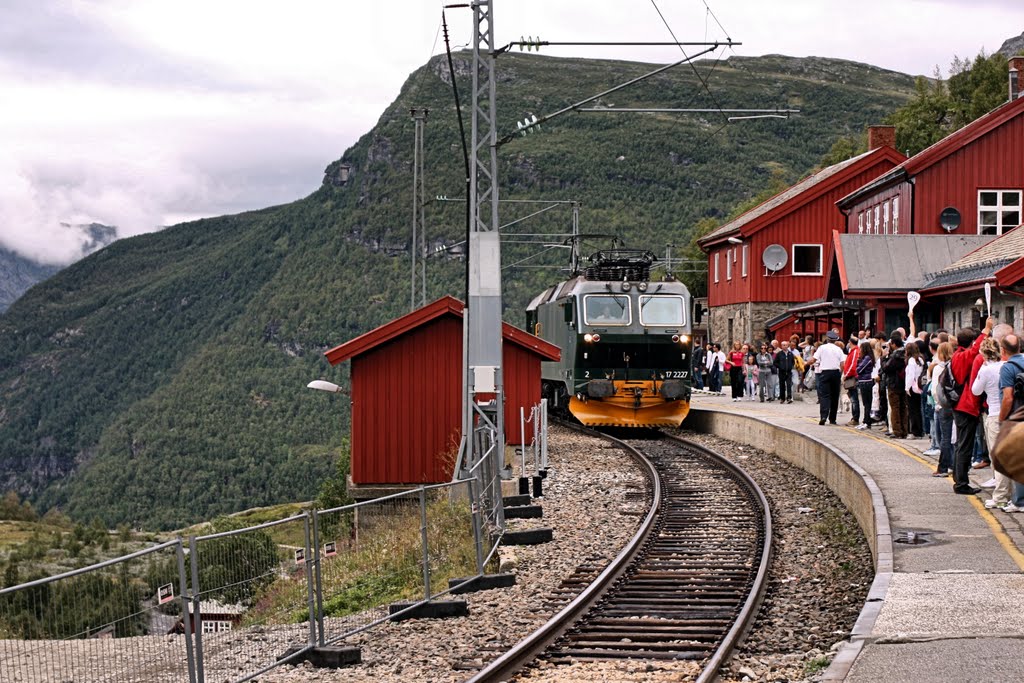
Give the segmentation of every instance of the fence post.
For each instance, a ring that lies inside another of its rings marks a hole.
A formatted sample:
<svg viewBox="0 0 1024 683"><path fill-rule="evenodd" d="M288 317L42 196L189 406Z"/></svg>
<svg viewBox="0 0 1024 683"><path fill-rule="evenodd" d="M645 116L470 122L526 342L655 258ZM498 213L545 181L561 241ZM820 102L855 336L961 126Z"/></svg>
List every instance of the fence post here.
<svg viewBox="0 0 1024 683"><path fill-rule="evenodd" d="M318 644L321 648L325 646L322 575L321 558L320 554L321 544L319 532L319 510L315 509L312 512L313 534L313 544L316 549L315 572L316 619L317 623L318 640Z"/></svg>
<svg viewBox="0 0 1024 683"><path fill-rule="evenodd" d="M193 651L193 635L191 631L191 623L189 611L189 605L191 597L188 591L188 582L185 564L183 543L179 537L177 541L176 552L179 577L179 588L182 610L186 651L186 657L190 683L197 683L196 663Z"/></svg>
<svg viewBox="0 0 1024 683"><path fill-rule="evenodd" d="M546 397L541 400L541 412L543 423L541 434L542 441L541 446L541 469L545 471L548 469L547 434L548 436L548 401Z"/></svg>
<svg viewBox="0 0 1024 683"><path fill-rule="evenodd" d="M480 518L482 501L480 495L475 489L475 480L471 478L467 480L469 489L469 496L473 526L476 559L477 575L484 575L483 556L483 550L482 527Z"/></svg>
<svg viewBox="0 0 1024 683"><path fill-rule="evenodd" d="M193 607L191 627L195 643L196 673L197 683L205 683L205 675L203 663L201 612L200 606L201 594L199 583L198 548L195 536L190 536L189 541L192 584L191 598Z"/></svg>
<svg viewBox="0 0 1024 683"><path fill-rule="evenodd" d="M303 518L306 557L312 559L312 563L307 560L305 569L307 588L307 605L309 628L308 643L310 647L316 646L316 621L314 617L314 610L315 604L313 582L313 568L311 564L316 563L318 575L319 573L320 551L319 546L311 546L310 514L306 512Z"/></svg>
<svg viewBox="0 0 1024 683"><path fill-rule="evenodd" d="M419 489L420 508L421 516L421 534L423 554L423 569L425 589L425 600L431 600L430 569L429 547L428 540L426 493L425 488L421 485Z"/></svg>

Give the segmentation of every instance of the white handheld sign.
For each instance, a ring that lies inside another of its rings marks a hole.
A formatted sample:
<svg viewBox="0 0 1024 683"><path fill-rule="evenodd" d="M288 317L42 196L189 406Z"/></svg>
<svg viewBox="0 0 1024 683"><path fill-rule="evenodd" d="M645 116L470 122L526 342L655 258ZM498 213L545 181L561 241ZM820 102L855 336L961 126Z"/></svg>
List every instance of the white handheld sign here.
<svg viewBox="0 0 1024 683"><path fill-rule="evenodd" d="M991 317L991 283L986 282L984 287L986 304L986 308L988 317Z"/></svg>
<svg viewBox="0 0 1024 683"><path fill-rule="evenodd" d="M909 306L909 313L912 313L915 307L920 300L921 296L919 292L913 291L907 292L907 298Z"/></svg>

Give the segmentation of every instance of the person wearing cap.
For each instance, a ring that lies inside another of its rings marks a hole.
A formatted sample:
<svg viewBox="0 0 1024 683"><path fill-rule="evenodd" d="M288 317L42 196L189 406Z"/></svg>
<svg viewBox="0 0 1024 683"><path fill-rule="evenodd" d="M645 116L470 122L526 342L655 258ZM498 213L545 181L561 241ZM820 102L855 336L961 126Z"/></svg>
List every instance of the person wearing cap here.
<svg viewBox="0 0 1024 683"><path fill-rule="evenodd" d="M844 364L846 355L837 343L839 336L834 330L830 330L826 336L827 343L822 344L814 353L814 365L817 375L817 383L819 398L819 425L824 425L827 419L830 424L835 425L839 405L841 386L841 370Z"/></svg>

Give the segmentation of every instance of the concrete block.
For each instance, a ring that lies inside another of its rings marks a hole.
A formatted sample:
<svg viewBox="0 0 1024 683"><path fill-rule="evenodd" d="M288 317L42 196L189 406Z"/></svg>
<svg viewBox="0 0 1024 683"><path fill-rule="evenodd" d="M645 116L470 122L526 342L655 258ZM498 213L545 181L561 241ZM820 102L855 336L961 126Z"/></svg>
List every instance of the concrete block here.
<svg viewBox="0 0 1024 683"><path fill-rule="evenodd" d="M460 594L490 589L511 587L515 585L516 581L515 575L510 573L503 573L499 574L488 574L468 581L468 584L466 578L454 578L449 580L449 588L452 594Z"/></svg>
<svg viewBox="0 0 1024 683"><path fill-rule="evenodd" d="M550 528L539 528L537 529L515 531L506 531L502 537L501 542L502 545L532 545L541 544L549 542L553 539L553 530Z"/></svg>
<svg viewBox="0 0 1024 683"><path fill-rule="evenodd" d="M508 507L504 508L504 515L506 519L542 518L543 514L542 506L538 505L522 505L524 506Z"/></svg>
<svg viewBox="0 0 1024 683"><path fill-rule="evenodd" d="M338 668L361 663L361 649L354 646L325 646L309 649L290 660L290 664L297 664L308 661L316 668ZM292 647L279 657L279 661L291 657L302 650L302 647Z"/></svg>
<svg viewBox="0 0 1024 683"><path fill-rule="evenodd" d="M512 496L507 496L503 497L503 504L505 508L511 507L527 505L531 503L531 497L528 495L516 495Z"/></svg>
<svg viewBox="0 0 1024 683"><path fill-rule="evenodd" d="M419 605L402 614L396 614L416 603L406 601L389 604L389 614L398 616L391 616L390 620L395 622L409 619L432 618L448 618L469 616L468 603L464 600L433 600Z"/></svg>

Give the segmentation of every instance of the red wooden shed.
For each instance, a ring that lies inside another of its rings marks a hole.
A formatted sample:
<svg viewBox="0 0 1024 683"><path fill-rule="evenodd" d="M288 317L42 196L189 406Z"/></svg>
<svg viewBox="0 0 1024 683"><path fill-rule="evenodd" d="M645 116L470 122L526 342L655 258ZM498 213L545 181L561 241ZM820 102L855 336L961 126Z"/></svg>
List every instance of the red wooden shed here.
<svg viewBox="0 0 1024 683"><path fill-rule="evenodd" d="M461 435L462 349L462 301L447 296L332 349L324 354L333 366L351 358L352 425L351 430L351 478L354 485L385 485L439 483L450 481ZM540 362L560 359L560 348L503 322L503 374L505 393L506 444L519 444L519 407L530 408L541 400Z"/></svg>

